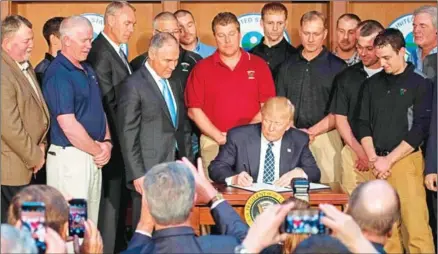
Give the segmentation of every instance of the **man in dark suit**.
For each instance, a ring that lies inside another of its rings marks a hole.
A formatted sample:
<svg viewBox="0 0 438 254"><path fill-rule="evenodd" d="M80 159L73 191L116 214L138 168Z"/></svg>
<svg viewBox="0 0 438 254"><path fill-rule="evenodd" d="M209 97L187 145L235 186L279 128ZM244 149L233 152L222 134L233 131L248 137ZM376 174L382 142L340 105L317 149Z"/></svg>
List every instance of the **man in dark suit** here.
<svg viewBox="0 0 438 254"><path fill-rule="evenodd" d="M183 156L191 157L190 138L184 133L184 127L186 120L186 110L183 99L183 88L182 84L169 79L178 61L179 51L178 41L169 33L158 33L152 37L149 50L149 58L145 64L120 84L120 94L118 98L118 105L119 137L126 169L126 180L131 191L133 202L133 225L136 226L140 215L142 186L145 172L157 164L174 160Z"/></svg>
<svg viewBox="0 0 438 254"><path fill-rule="evenodd" d="M115 1L108 5L105 12L105 24L103 32L99 34L93 43L87 60L93 67L97 75L98 81L103 97L103 105L107 116L113 144L111 160L102 170L103 177L101 202L100 204L98 228L102 233L102 237L104 244L104 253L110 253L118 252L124 248L123 239L125 216L125 211L128 192L126 188L124 178L125 170L116 129L117 91L119 84L133 72L121 47L121 44L127 43L133 33L136 21L135 12L135 8L125 1Z"/></svg>
<svg viewBox="0 0 438 254"><path fill-rule="evenodd" d="M182 83L183 89L185 89L188 77L195 64L201 60L201 56L194 52L186 50L179 45L179 52L178 62L169 80ZM153 19L153 35L162 32L167 32L173 35L180 44L181 31L182 32L177 19L173 13L169 12L161 12ZM195 155L199 152L199 148L198 144L199 140L199 130L192 121L186 121L185 131L192 133L192 148ZM133 67L134 71L142 67L145 63L148 57L148 51L131 60L131 66Z"/></svg>
<svg viewBox="0 0 438 254"><path fill-rule="evenodd" d="M244 186L248 186L255 182L271 183L280 186L289 186L292 179L298 177L304 177L313 182L319 182L321 174L313 156L309 149L309 140L308 135L301 131L290 127L293 126L294 112L294 107L288 99L284 97L274 97L265 102L261 110L262 118L262 123L237 127L227 133L227 142L221 146L218 156L211 163L209 169L209 175L214 182L233 184Z"/></svg>
<svg viewBox="0 0 438 254"><path fill-rule="evenodd" d="M145 195L142 199L142 218L128 247L127 252L146 253L145 249L151 249L151 233L154 226L155 228L152 237L156 253L234 253L236 248L246 237L248 230L247 224L243 222L239 216L205 176L200 159L198 159L198 169L193 166L185 157L183 163L177 162L163 163L155 166L146 173L143 186ZM190 213L197 201L206 202L211 210L212 217L219 229L221 235L209 235L197 237L190 223Z"/></svg>

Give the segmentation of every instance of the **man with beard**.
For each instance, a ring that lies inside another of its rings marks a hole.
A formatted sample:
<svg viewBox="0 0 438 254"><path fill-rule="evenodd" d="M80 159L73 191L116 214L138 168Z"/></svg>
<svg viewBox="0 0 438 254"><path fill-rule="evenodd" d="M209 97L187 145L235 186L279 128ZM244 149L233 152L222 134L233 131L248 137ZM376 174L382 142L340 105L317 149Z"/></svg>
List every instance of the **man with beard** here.
<svg viewBox="0 0 438 254"><path fill-rule="evenodd" d="M357 15L349 13L347 13L340 16L337 21L336 26L336 30L337 44L335 49L334 54L345 61L348 66L358 63L360 59L356 50L356 41L357 43L356 30L358 25L361 21Z"/></svg>
<svg viewBox="0 0 438 254"><path fill-rule="evenodd" d="M368 158L365 152L357 138L357 129L355 125L355 119L358 113L358 109L357 105L360 100L360 92L363 82L368 78L382 70L373 45L374 39L380 31L385 29L378 21L372 20L367 20L360 23L358 33L357 51L362 61L349 67L338 75L336 77L334 83L336 91L332 102L330 111L335 115L336 123L336 127L344 141L345 145L341 151L342 169L342 184L350 194L358 184L367 180L370 172L368 168Z"/></svg>
<svg viewBox="0 0 438 254"><path fill-rule="evenodd" d="M180 9L174 13L174 14L178 21L179 25L181 29L180 42L181 47L186 50L194 52L198 54L203 58L205 58L211 55L215 52L216 48L212 46L202 43L198 37L196 23L192 14L189 10Z"/></svg>

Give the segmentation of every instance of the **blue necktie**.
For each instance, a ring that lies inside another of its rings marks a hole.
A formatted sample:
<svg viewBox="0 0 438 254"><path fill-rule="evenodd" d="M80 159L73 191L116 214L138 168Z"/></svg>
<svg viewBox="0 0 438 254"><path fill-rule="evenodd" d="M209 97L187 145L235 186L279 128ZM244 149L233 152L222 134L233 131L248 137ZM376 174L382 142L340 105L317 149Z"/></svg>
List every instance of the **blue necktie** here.
<svg viewBox="0 0 438 254"><path fill-rule="evenodd" d="M275 162L274 155L272 149L273 144L271 141L269 144L268 142L268 147L266 151L264 165L263 182L266 183L271 183L274 181L275 169Z"/></svg>
<svg viewBox="0 0 438 254"><path fill-rule="evenodd" d="M162 92L163 96L168 108L171 118L173 124L175 128L176 126L177 119L175 103L172 96L168 83L165 79L160 79L160 83L161 83L163 87Z"/></svg>

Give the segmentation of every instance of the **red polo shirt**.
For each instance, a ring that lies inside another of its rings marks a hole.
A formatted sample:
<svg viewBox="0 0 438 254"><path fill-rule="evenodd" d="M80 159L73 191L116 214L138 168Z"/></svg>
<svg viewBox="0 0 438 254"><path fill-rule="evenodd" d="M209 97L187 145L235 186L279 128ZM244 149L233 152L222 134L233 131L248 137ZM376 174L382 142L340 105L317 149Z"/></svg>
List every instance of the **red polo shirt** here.
<svg viewBox="0 0 438 254"><path fill-rule="evenodd" d="M233 71L221 61L217 50L213 55L202 60L196 64L188 79L185 91L185 103L188 108L198 108L202 109L212 123L222 132L226 132L230 129L237 126L248 124L260 110L260 103L264 103L269 98L275 96L275 88L271 73L268 66L265 61L257 56L241 50L242 52L241 57Z"/></svg>

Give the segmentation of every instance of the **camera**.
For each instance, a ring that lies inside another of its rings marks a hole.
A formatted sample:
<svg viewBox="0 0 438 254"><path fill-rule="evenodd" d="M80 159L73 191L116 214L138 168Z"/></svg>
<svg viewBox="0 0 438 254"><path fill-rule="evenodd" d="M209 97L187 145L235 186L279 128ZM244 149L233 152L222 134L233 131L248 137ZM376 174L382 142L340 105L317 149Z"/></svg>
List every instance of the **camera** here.
<svg viewBox="0 0 438 254"><path fill-rule="evenodd" d="M291 187L293 191L294 195L294 197L305 201L308 202L309 202L309 194L310 186L309 181L305 178L293 178L291 182Z"/></svg>

